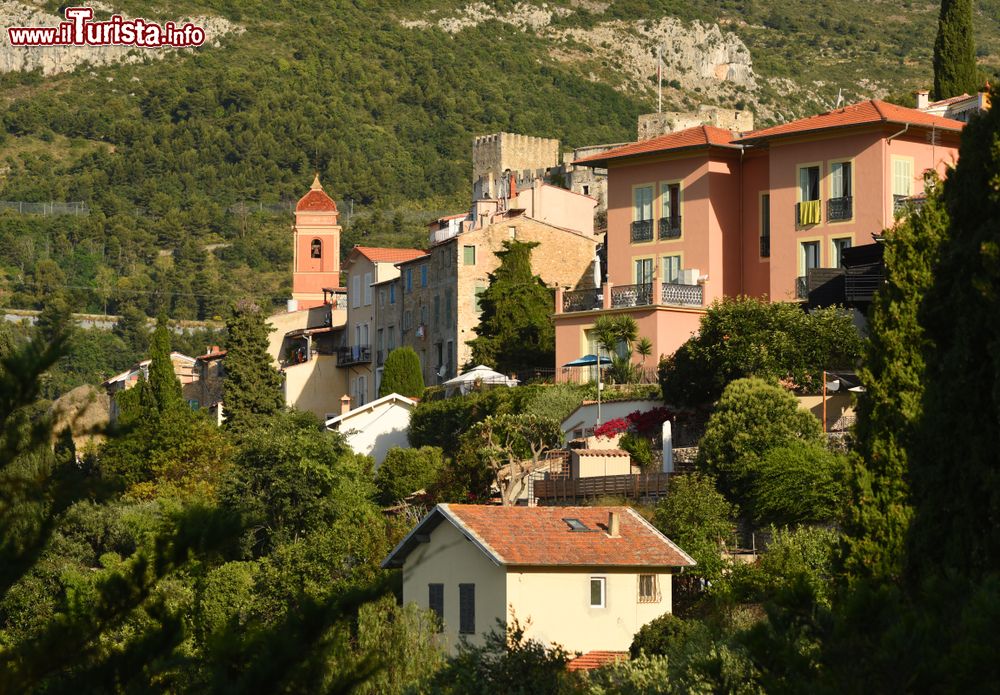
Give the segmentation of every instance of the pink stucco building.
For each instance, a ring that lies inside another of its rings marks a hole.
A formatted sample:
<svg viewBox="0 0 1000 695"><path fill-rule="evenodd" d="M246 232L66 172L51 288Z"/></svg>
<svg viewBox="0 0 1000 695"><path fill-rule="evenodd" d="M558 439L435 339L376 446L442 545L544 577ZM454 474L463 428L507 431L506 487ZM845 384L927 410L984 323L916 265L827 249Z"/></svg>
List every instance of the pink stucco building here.
<svg viewBox="0 0 1000 695"><path fill-rule="evenodd" d="M671 354L697 330L706 306L724 296L750 295L792 302L802 295L803 279L811 268L839 268L844 248L873 243L873 235L891 226L902 202L923 196L925 171L942 173L956 162L963 123L873 99L791 123L740 134L709 126L700 126L624 146L577 161L573 164L608 168L607 281L601 289L558 288L555 312L557 367L597 350L591 330L597 317L611 313L631 315L639 325L639 334L652 340L655 355Z"/></svg>

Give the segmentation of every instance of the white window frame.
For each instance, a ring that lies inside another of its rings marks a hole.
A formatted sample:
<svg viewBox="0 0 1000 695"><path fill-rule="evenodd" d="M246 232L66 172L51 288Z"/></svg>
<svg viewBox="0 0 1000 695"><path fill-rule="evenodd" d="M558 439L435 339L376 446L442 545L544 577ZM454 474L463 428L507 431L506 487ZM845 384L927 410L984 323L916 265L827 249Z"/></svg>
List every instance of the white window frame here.
<svg viewBox="0 0 1000 695"><path fill-rule="evenodd" d="M603 576L592 576L589 578L588 589L588 601L591 608L607 608L607 578ZM600 603L596 604L593 601L593 594L595 582L600 584Z"/></svg>
<svg viewBox="0 0 1000 695"><path fill-rule="evenodd" d="M655 195L655 187L653 183L634 186L632 192L632 201L633 221L645 221L653 219L653 203ZM648 200L640 199L640 192L648 191Z"/></svg>

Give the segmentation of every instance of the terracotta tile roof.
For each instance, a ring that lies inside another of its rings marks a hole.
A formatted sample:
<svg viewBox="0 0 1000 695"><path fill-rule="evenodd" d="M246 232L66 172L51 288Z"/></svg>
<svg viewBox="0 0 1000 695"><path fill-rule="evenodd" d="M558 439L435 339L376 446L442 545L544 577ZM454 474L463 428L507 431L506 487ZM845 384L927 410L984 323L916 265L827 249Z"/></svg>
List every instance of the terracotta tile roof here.
<svg viewBox="0 0 1000 695"><path fill-rule="evenodd" d="M352 249L360 253L373 262L397 263L418 258L427 255L425 251L411 248L393 248L356 246Z"/></svg>
<svg viewBox="0 0 1000 695"><path fill-rule="evenodd" d="M336 212L337 208L336 203L325 192L319 182L318 174L316 176L310 190L300 199L296 205L295 212Z"/></svg>
<svg viewBox="0 0 1000 695"><path fill-rule="evenodd" d="M574 452L581 456L623 456L627 457L630 456L629 452L619 449L575 449Z"/></svg>
<svg viewBox="0 0 1000 695"><path fill-rule="evenodd" d="M575 658L567 663L567 669L571 671L596 669L604 666L628 660L630 655L626 652L600 651L591 651Z"/></svg>
<svg viewBox="0 0 1000 695"><path fill-rule="evenodd" d="M703 125L667 134L646 140L630 144L601 153L575 160L573 164L589 163L593 164L609 160L680 149L714 146L729 146L733 140L733 135L730 131L712 126Z"/></svg>
<svg viewBox="0 0 1000 695"><path fill-rule="evenodd" d="M507 507L480 505L453 504L437 506L463 530L469 532L494 559L504 565L579 566L638 566L677 567L693 565L693 560L633 510L627 507ZM618 512L620 516L620 537L609 538L606 528L610 511ZM578 519L589 530L574 531L564 519Z"/></svg>
<svg viewBox="0 0 1000 695"><path fill-rule="evenodd" d="M747 143L775 137L807 133L829 129L865 125L889 124L910 125L929 128L933 127L943 130L960 131L965 124L954 120L932 115L918 110L899 106L878 100L869 100L814 116L751 132L736 141L738 143Z"/></svg>
<svg viewBox="0 0 1000 695"><path fill-rule="evenodd" d="M198 360L204 361L223 357L227 354L227 350L222 349L216 352L212 352L197 356L195 359Z"/></svg>

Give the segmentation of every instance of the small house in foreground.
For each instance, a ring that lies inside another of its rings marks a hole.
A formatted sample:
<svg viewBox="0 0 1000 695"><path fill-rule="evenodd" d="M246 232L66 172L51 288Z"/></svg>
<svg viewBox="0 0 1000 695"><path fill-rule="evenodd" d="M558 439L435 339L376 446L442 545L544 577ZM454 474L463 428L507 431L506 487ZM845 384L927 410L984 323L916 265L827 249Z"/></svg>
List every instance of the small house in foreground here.
<svg viewBox="0 0 1000 695"><path fill-rule="evenodd" d="M376 468L380 467L391 447L409 447L408 435L410 415L417 403L413 400L397 393L393 393L350 410L350 397L345 395L342 399L344 410L341 415L327 419L325 425L328 430L337 430L344 434L348 444L356 453L373 456Z"/></svg>
<svg viewBox="0 0 1000 695"><path fill-rule="evenodd" d="M382 563L384 568L402 568L403 600L434 611L440 619L444 646L453 652L462 637L481 645L484 635L512 617L527 626L526 635L547 645L560 645L569 652L626 651L639 628L660 615L671 612L672 574L696 562L630 507L504 507L477 505L440 504L427 514Z"/></svg>

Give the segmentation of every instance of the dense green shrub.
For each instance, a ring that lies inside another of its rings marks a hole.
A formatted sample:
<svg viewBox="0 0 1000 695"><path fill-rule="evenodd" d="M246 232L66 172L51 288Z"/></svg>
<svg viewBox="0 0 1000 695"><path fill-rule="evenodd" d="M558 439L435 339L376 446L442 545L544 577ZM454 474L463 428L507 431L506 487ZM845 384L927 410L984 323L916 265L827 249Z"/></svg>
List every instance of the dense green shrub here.
<svg viewBox="0 0 1000 695"><path fill-rule="evenodd" d="M854 368L860 356L861 338L848 313L836 308L821 309L806 313L798 305L745 297L723 299L713 304L702 319L698 334L687 341L671 356L662 359L659 365L659 377L665 402L679 406L698 406L718 399L726 385L739 378L758 377L770 380L789 380L799 389L813 392L820 387L823 370Z"/></svg>
<svg viewBox="0 0 1000 695"><path fill-rule="evenodd" d="M400 501L417 490L430 488L437 480L444 466L443 454L440 448L424 446L418 449L394 447L387 452L385 459L376 473L375 484L378 490L378 501L385 506Z"/></svg>
<svg viewBox="0 0 1000 695"><path fill-rule="evenodd" d="M413 398L418 398L422 396L424 389L424 383L418 355L411 347L403 346L392 350L386 358L379 393L380 397L394 393Z"/></svg>
<svg viewBox="0 0 1000 695"><path fill-rule="evenodd" d="M721 546L732 537L737 509L717 490L714 478L697 473L676 476L671 480L669 493L657 506L654 516L655 526L696 560L698 564L687 571L710 580L720 575L724 567L720 554Z"/></svg>
<svg viewBox="0 0 1000 695"><path fill-rule="evenodd" d="M687 621L672 614L667 613L642 626L635 635L629 649L630 657L636 658L643 654L649 656L670 654L678 650L691 635L691 626Z"/></svg>
<svg viewBox="0 0 1000 695"><path fill-rule="evenodd" d="M701 470L717 476L720 489L732 500L746 510L752 507L752 488L762 458L769 450L778 446L817 442L821 439L820 423L810 412L800 409L796 398L780 386L758 379L740 379L727 386L707 424L705 433L699 445L697 464Z"/></svg>
<svg viewBox="0 0 1000 695"><path fill-rule="evenodd" d="M843 512L845 492L846 459L828 449L820 443L805 443L800 442L771 448L760 459L752 485L751 495L753 519L757 525L819 523L834 521Z"/></svg>

